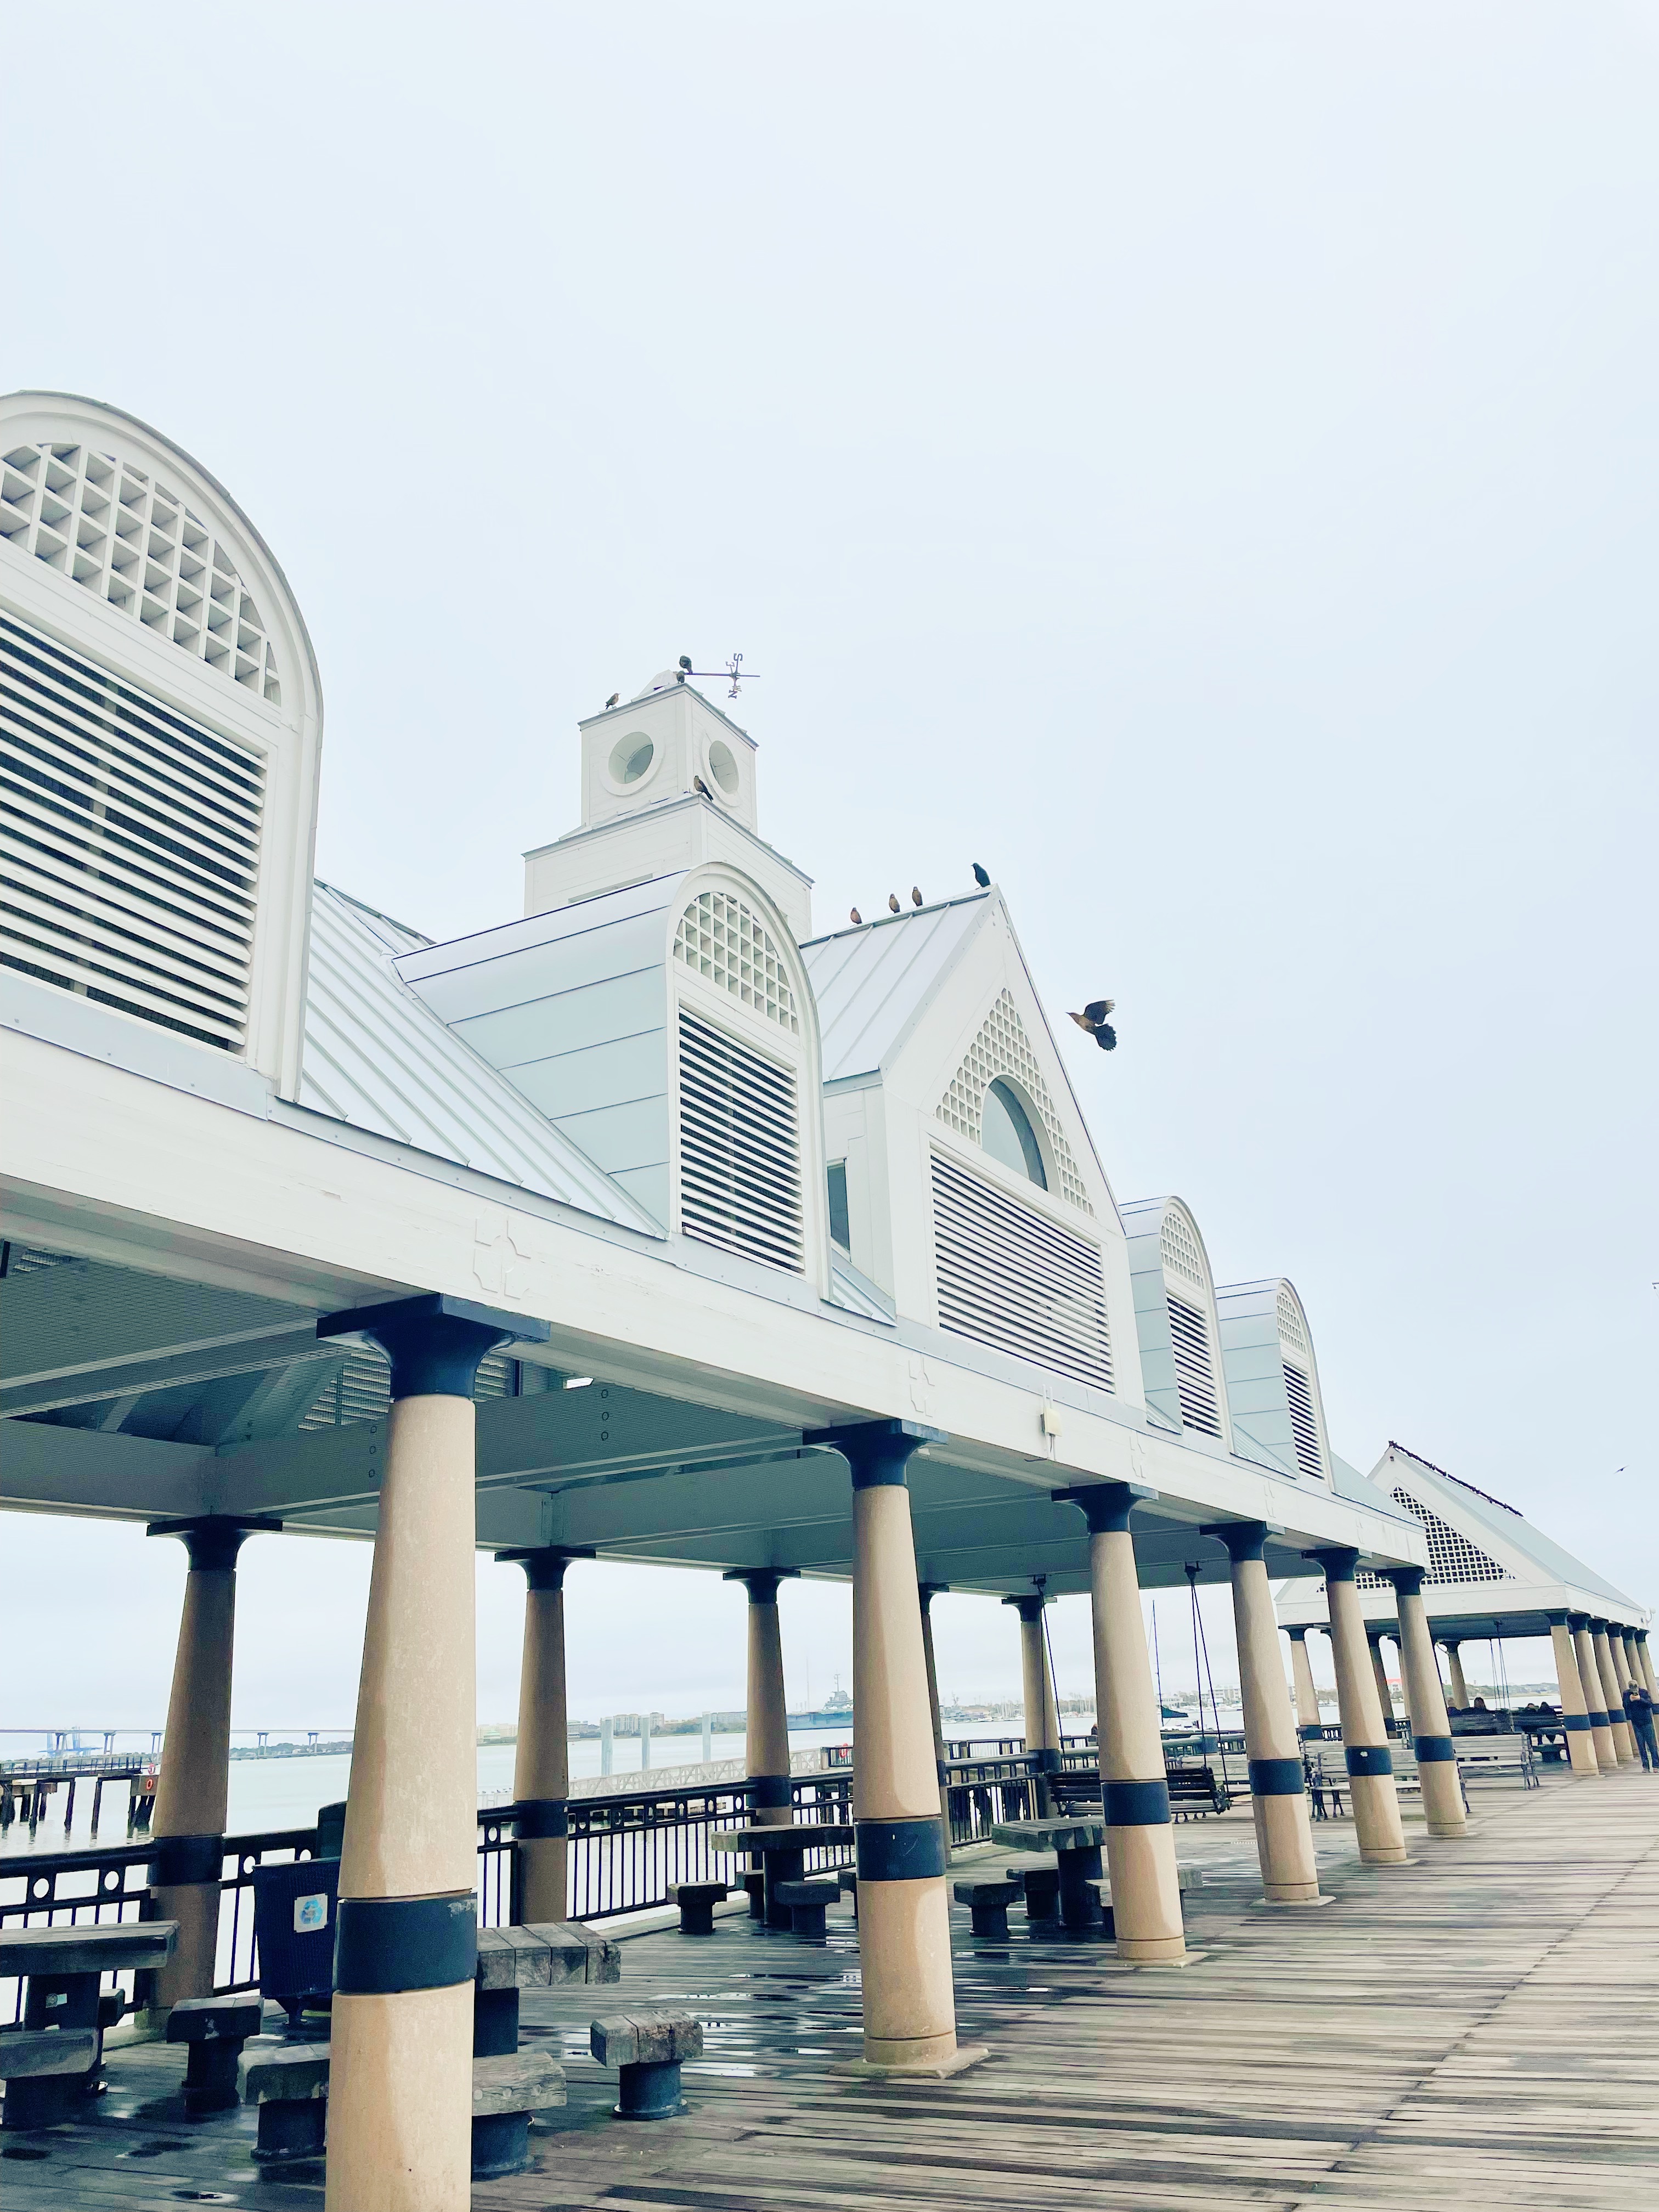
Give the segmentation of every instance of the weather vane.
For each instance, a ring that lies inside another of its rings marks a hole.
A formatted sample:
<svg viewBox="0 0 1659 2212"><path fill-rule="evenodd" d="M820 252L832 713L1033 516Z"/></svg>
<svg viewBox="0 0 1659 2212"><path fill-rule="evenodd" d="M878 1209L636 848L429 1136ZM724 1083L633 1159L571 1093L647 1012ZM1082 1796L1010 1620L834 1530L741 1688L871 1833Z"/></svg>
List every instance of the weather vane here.
<svg viewBox="0 0 1659 2212"><path fill-rule="evenodd" d="M683 683L693 677L711 679L723 676L730 680L729 698L738 698L740 695L740 683L745 680L760 680L751 672L743 671L742 665L744 655L735 653L721 672L698 672L694 669L688 656L681 655L678 663L679 674L678 680Z"/></svg>

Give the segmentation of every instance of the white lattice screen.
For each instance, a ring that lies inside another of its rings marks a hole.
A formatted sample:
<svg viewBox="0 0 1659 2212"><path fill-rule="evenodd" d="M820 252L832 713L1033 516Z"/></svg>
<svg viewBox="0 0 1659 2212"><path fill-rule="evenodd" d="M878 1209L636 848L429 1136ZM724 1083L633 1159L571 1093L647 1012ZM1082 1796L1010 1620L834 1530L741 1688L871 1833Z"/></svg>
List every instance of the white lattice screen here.
<svg viewBox="0 0 1659 2212"><path fill-rule="evenodd" d="M1051 1144L1058 1170L1061 1195L1086 1215L1094 1213L1063 1127L1010 994L1006 988L998 999L937 1109L937 1118L977 1145L982 1142L981 1121L983 1097L991 1082L1000 1076L1012 1076L1036 1107Z"/></svg>
<svg viewBox="0 0 1659 2212"><path fill-rule="evenodd" d="M702 893L681 917L674 945L675 956L693 971L793 1035L800 1032L795 996L777 946L759 919L738 898L720 890Z"/></svg>
<svg viewBox="0 0 1659 2212"><path fill-rule="evenodd" d="M1277 1322L1281 1342L1291 1349L1306 1354L1309 1351L1305 1332L1296 1302L1287 1291L1282 1289L1278 1293L1276 1306Z"/></svg>
<svg viewBox="0 0 1659 2212"><path fill-rule="evenodd" d="M1160 1236L1160 1255L1165 1267L1201 1287L1206 1284L1206 1273L1197 1241L1187 1219L1172 1207L1164 1213Z"/></svg>
<svg viewBox="0 0 1659 2212"><path fill-rule="evenodd" d="M127 460L78 445L46 443L14 447L0 465L0 536L274 706L282 703L279 670L260 614L225 550L176 493Z"/></svg>
<svg viewBox="0 0 1659 2212"><path fill-rule="evenodd" d="M1428 1540L1431 1565L1425 1583L1462 1583L1512 1580L1516 1577L1405 1489L1397 1486L1392 1493L1395 1500L1413 1515L1424 1527Z"/></svg>

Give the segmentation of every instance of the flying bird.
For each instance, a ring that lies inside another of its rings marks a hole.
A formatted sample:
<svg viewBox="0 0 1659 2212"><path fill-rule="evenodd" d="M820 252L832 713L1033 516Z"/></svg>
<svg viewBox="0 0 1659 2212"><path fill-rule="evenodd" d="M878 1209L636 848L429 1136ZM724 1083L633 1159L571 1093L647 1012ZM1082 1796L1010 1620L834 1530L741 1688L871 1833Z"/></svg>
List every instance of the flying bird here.
<svg viewBox="0 0 1659 2212"><path fill-rule="evenodd" d="M896 915L902 911L901 905L896 895L890 892L887 902L890 912Z"/></svg>
<svg viewBox="0 0 1659 2212"><path fill-rule="evenodd" d="M1092 1037L1101 1049L1109 1051L1115 1048L1117 1037L1107 1018L1115 1009L1115 1000L1101 999L1087 1004L1081 1012L1068 1011L1069 1018Z"/></svg>
<svg viewBox="0 0 1659 2212"><path fill-rule="evenodd" d="M620 692L613 692L605 704L607 710L613 708L620 702Z"/></svg>
<svg viewBox="0 0 1659 2212"><path fill-rule="evenodd" d="M973 874L978 886L982 889L990 887L992 878L981 865L975 861L972 865Z"/></svg>
<svg viewBox="0 0 1659 2212"><path fill-rule="evenodd" d="M914 906L919 908L922 906L924 902L922 895L920 890L919 887L913 886L911 895L912 902Z"/></svg>
<svg viewBox="0 0 1659 2212"><path fill-rule="evenodd" d="M699 795L712 801L713 795L700 775L694 775L694 788Z"/></svg>
<svg viewBox="0 0 1659 2212"><path fill-rule="evenodd" d="M862 927L862 916L854 906L850 911L849 918L852 924L856 927Z"/></svg>

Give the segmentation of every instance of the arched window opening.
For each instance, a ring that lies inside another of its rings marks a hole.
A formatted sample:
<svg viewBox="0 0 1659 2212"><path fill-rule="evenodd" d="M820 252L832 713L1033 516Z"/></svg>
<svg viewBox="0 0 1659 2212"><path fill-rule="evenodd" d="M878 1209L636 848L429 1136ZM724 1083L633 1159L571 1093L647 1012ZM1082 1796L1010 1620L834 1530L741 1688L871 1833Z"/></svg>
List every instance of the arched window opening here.
<svg viewBox="0 0 1659 2212"><path fill-rule="evenodd" d="M1005 1081L996 1078L988 1085L981 1107L981 1146L995 1160L1046 1191L1048 1185L1041 1151L1030 1121L1015 1091Z"/></svg>

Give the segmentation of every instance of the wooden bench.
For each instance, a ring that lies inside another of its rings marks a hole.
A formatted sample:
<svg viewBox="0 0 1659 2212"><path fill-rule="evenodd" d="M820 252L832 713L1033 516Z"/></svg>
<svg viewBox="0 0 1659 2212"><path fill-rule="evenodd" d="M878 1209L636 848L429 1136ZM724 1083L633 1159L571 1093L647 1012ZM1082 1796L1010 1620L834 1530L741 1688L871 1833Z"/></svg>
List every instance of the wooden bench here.
<svg viewBox="0 0 1659 2212"><path fill-rule="evenodd" d="M16 2031L0 2034L0 2081L7 2085L3 2125L9 2130L50 2124L27 2116L27 2098L21 2095L33 2081L66 2081L76 2094L82 2094L88 2074L97 2067L99 2037L96 2028Z"/></svg>
<svg viewBox="0 0 1659 2212"><path fill-rule="evenodd" d="M839 1882L828 1878L780 1882L774 1887L777 1902L789 1909L791 1929L795 1935L820 1937L826 1934L825 1917L828 1906L839 1901Z"/></svg>
<svg viewBox="0 0 1659 2212"><path fill-rule="evenodd" d="M711 1936L714 1932L714 1907L730 1895L730 1884L721 1881L671 1884L667 1892L669 1901L679 1907L681 1934ZM758 1878L763 1886L763 1875Z"/></svg>
<svg viewBox="0 0 1659 2212"><path fill-rule="evenodd" d="M531 2161L527 2131L532 2114L562 2106L568 2101L563 2065L540 2053L506 2053L473 2059L471 2173L473 2180L497 2178L526 2170Z"/></svg>
<svg viewBox="0 0 1659 2212"><path fill-rule="evenodd" d="M619 2100L613 2110L616 2117L633 2120L653 2120L671 2117L685 2111L681 2086L681 2062L702 2055L703 2041L702 2024L691 2014L663 2012L645 2012L594 2020L590 2026L590 2048L599 2064L618 2069Z"/></svg>
<svg viewBox="0 0 1659 2212"><path fill-rule="evenodd" d="M1230 1809L1232 1801L1230 1790L1209 1764L1176 1763L1166 1765L1166 1781L1172 1813L1176 1819L1188 1818L1188 1812L1176 1809L1183 1806L1190 1811L1203 1806L1207 1811L1220 1814Z"/></svg>
<svg viewBox="0 0 1659 2212"><path fill-rule="evenodd" d="M1046 1922L1058 1919L1060 1877L1058 1868L1010 1866L1006 1870L1006 1880L1018 1885L1023 1896L1029 1922Z"/></svg>
<svg viewBox="0 0 1659 2212"><path fill-rule="evenodd" d="M183 2093L185 2112L193 2117L234 2107L238 2104L238 2063L245 2042L260 2033L263 2019L262 2000L257 1993L180 2000L171 2008L165 2040L188 2045Z"/></svg>
<svg viewBox="0 0 1659 2212"><path fill-rule="evenodd" d="M957 1902L969 1905L973 1935L1004 1941L1008 1940L1007 1909L1022 1896L1022 1885L1016 1881L961 1880L955 1881L952 1893Z"/></svg>
<svg viewBox="0 0 1659 2212"><path fill-rule="evenodd" d="M330 2046L327 2043L288 2044L262 2037L245 2045L238 2062L237 2080L242 2101L258 2107L256 2142L250 2156L261 2166L322 2159L325 2153Z"/></svg>
<svg viewBox="0 0 1659 2212"><path fill-rule="evenodd" d="M562 1986L569 1983L615 1984L621 1977L619 1947L578 1923L539 1923L478 1930L475 1976L474 2056L492 2057L517 2052L520 1990Z"/></svg>
<svg viewBox="0 0 1659 2212"><path fill-rule="evenodd" d="M21 2019L24 2030L58 2033L88 2029L94 2036L93 2060L79 2075L56 2071L21 2076L7 2099L6 2122L9 2127L44 2127L74 2118L81 2100L100 2087L103 2029L120 2018L125 2002L117 1992L101 1996L100 1984L104 1972L158 1968L170 1956L177 1939L177 1922L151 1921L0 1929L0 1977L19 1976L27 1980Z"/></svg>

